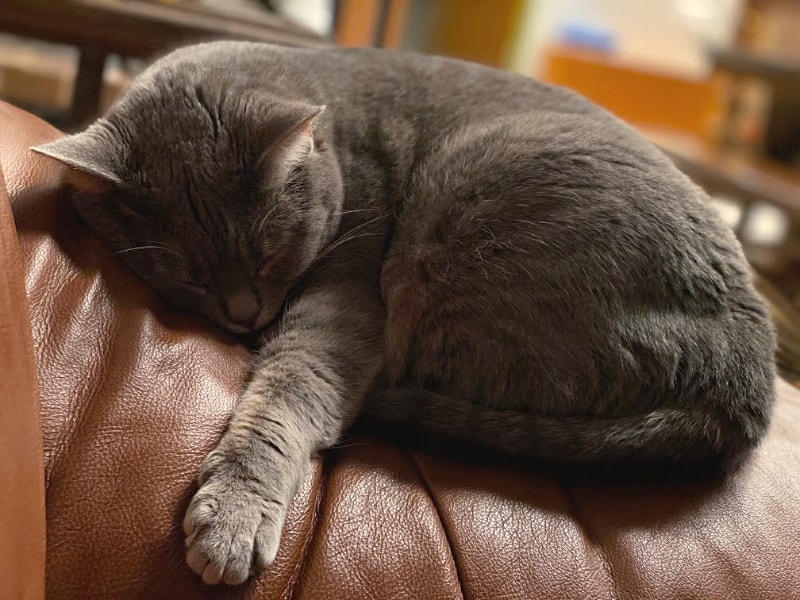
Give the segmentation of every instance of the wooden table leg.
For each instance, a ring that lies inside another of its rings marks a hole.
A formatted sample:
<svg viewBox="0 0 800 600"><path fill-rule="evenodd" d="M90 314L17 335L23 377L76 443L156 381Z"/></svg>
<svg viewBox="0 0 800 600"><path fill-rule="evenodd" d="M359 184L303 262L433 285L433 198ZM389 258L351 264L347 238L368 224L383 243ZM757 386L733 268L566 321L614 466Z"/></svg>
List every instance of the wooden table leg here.
<svg viewBox="0 0 800 600"><path fill-rule="evenodd" d="M69 127L76 127L84 125L98 115L100 104L100 97L102 89L106 53L87 48L82 48L80 53L78 70L74 86L71 111L68 122Z"/></svg>

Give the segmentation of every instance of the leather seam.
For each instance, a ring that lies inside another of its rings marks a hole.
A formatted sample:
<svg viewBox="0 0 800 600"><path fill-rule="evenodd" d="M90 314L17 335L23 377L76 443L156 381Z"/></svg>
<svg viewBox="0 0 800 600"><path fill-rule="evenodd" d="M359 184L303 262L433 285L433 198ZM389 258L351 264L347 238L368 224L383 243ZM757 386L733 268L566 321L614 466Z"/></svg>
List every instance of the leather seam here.
<svg viewBox="0 0 800 600"><path fill-rule="evenodd" d="M591 548L601 563L611 593L609 597L613 600L619 600L621 597L611 561L609 559L606 550L591 527L582 519L578 503L568 487L564 482L559 482L563 492L570 515L582 533L588 547Z"/></svg>
<svg viewBox="0 0 800 600"><path fill-rule="evenodd" d="M403 449L407 455L428 495L434 508L438 521L446 539L455 571L460 595L463 600L467 600L464 589L464 584L460 568L452 538L442 516L442 510L438 503L428 480L425 476L423 470L417 461L412 451L407 449Z"/></svg>
<svg viewBox="0 0 800 600"><path fill-rule="evenodd" d="M337 460L323 455L319 484L315 494L315 502L308 534L304 537L306 538L299 558L285 589L283 597L292 600L296 597L298 587L303 579L311 549L318 532L319 517L322 509L323 502L327 494L327 490L330 472L335 466Z"/></svg>

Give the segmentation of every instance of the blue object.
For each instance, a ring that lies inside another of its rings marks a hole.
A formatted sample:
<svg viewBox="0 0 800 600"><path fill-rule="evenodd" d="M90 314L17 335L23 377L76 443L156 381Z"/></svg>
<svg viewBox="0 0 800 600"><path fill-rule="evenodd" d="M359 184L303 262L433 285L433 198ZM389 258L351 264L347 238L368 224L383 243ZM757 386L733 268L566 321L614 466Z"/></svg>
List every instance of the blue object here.
<svg viewBox="0 0 800 600"><path fill-rule="evenodd" d="M561 25L558 38L560 42L566 45L576 46L605 52L609 52L613 50L615 42L615 37L612 31L593 26L575 22L567 22Z"/></svg>

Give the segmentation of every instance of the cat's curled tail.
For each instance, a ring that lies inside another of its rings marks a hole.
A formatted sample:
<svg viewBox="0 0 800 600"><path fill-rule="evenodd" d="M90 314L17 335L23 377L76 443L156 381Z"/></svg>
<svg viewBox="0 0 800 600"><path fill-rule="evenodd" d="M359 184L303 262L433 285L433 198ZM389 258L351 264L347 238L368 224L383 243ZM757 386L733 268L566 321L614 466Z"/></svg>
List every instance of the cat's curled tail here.
<svg viewBox="0 0 800 600"><path fill-rule="evenodd" d="M568 463L663 461L719 460L725 463L737 462L740 457L758 444L767 429L768 415L753 415L753 419L736 419L710 410L706 412L670 407L660 407L643 413L613 418L543 416L515 410L497 409L424 390L393 388L374 390L367 401L362 413L368 418L409 427L437 437L468 442L509 454Z"/></svg>

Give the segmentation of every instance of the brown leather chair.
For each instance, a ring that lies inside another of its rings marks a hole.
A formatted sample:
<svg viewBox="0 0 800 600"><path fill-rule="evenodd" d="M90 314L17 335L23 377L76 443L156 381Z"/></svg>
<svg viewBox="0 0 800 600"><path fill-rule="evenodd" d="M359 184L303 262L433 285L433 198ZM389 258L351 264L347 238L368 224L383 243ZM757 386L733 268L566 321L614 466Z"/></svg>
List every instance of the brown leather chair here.
<svg viewBox="0 0 800 600"><path fill-rule="evenodd" d="M60 133L19 109L0 104L0 165L5 184L0 185L0 393L0 599L51 599L309 598L313 600L359 598L484 598L777 599L800 598L800 392L782 381L770 436L736 475L699 483L587 484L507 466L477 465L395 445L370 436L352 437L317 461L293 504L276 564L259 577L238 588L208 588L185 566L181 518L193 491L196 466L220 435L248 368L248 351L234 339L212 331L194 318L170 311L93 236L72 212L60 185L61 169L27 149Z"/></svg>

